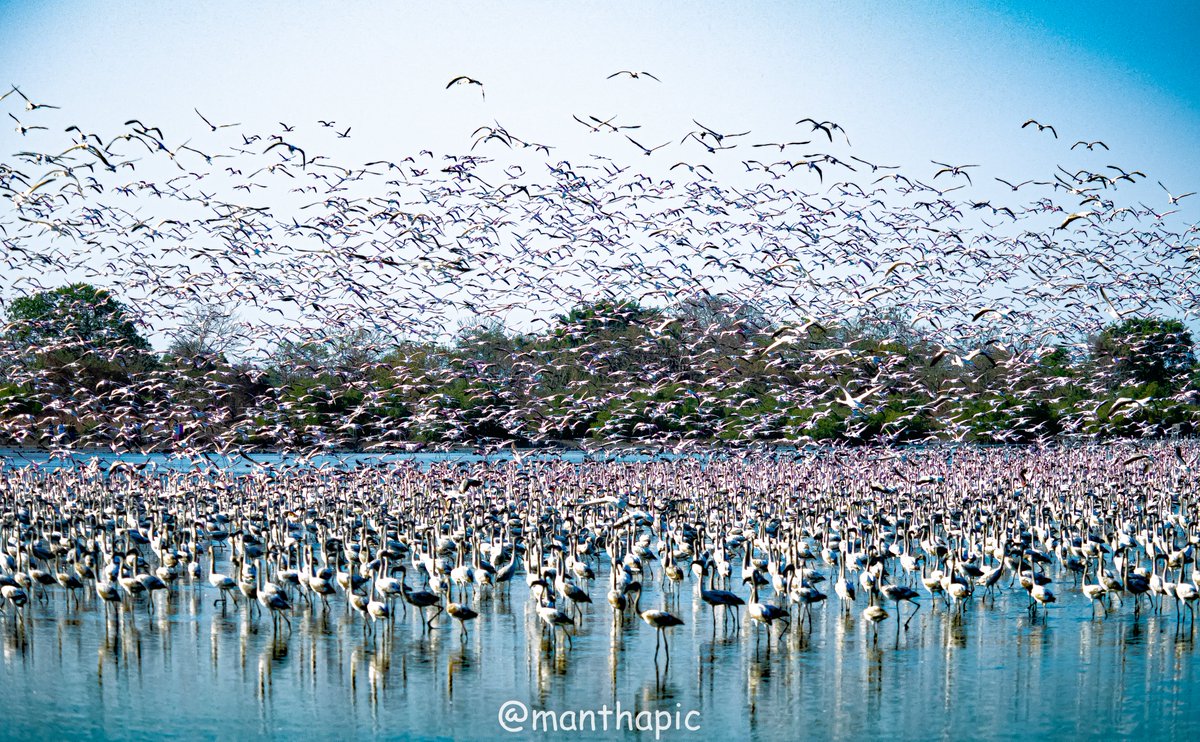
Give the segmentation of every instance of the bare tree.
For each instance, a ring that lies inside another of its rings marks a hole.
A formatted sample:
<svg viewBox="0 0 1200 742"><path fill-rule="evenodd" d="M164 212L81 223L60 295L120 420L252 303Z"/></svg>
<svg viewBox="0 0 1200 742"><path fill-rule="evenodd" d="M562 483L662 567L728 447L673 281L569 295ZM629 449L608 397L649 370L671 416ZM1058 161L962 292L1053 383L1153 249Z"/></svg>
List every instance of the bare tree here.
<svg viewBox="0 0 1200 742"><path fill-rule="evenodd" d="M195 358L203 356L222 357L226 358L238 354L247 343L245 331L235 312L218 304L195 305L183 315L179 326L171 336L171 344L167 350L170 354L183 358Z"/></svg>
<svg viewBox="0 0 1200 742"><path fill-rule="evenodd" d="M749 334L756 334L768 331L772 328L773 323L760 307L751 301L729 296L708 294L701 296L691 296L681 301L675 309L676 314L685 320L693 322L700 328L706 331L738 329Z"/></svg>

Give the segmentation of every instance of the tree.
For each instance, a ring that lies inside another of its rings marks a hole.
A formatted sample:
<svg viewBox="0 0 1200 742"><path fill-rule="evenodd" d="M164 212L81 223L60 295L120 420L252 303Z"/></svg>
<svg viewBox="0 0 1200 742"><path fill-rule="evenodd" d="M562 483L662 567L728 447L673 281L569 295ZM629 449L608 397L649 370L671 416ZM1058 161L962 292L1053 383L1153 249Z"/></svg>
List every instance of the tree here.
<svg viewBox="0 0 1200 742"><path fill-rule="evenodd" d="M660 310L642 307L636 300L627 298L618 300L604 299L576 306L566 314L557 317L559 335L576 340L593 337L599 334L611 335L620 333L633 325L644 325L659 319L662 314Z"/></svg>
<svg viewBox="0 0 1200 742"><path fill-rule="evenodd" d="M1141 384L1171 385L1185 378L1196 365L1192 336L1183 323L1176 319L1140 318L1126 320L1106 326L1092 344L1093 359L1099 366L1111 369L1115 386L1132 383Z"/></svg>
<svg viewBox="0 0 1200 742"><path fill-rule="evenodd" d="M1073 363L1070 350L1065 346L1060 344L1055 346L1053 350L1040 356L1037 362L1038 369L1047 375L1057 377L1065 377L1071 374Z"/></svg>
<svg viewBox="0 0 1200 742"><path fill-rule="evenodd" d="M156 359L149 351L150 343L139 334L133 312L106 290L78 283L14 300L7 310L8 325L4 340L13 361L3 364L7 399L2 414L22 416L24 435L35 436L49 429L66 431L62 439L85 445L108 445L130 419L118 425L110 414L118 405L133 410L148 400L141 387L156 367Z"/></svg>
<svg viewBox="0 0 1200 742"><path fill-rule="evenodd" d="M737 328L752 335L769 331L773 324L760 307L749 301L739 298L707 293L690 296L680 301L675 309L675 313L684 320L692 322L702 330L727 330Z"/></svg>
<svg viewBox="0 0 1200 742"><path fill-rule="evenodd" d="M220 305L205 304L196 306L184 314L180 326L172 335L168 353L181 358L192 359L201 357L222 358L240 351L246 345L241 325L234 312Z"/></svg>
<svg viewBox="0 0 1200 742"><path fill-rule="evenodd" d="M331 359L333 354L331 344L326 342L283 339L277 344L267 363L273 385L281 388L300 380L312 378L320 375L332 364Z"/></svg>
<svg viewBox="0 0 1200 742"><path fill-rule="evenodd" d="M8 309L9 339L35 350L51 350L63 345L76 346L80 349L121 349L148 350L151 344L140 335L130 310L107 290L82 283L77 283L14 300Z"/></svg>

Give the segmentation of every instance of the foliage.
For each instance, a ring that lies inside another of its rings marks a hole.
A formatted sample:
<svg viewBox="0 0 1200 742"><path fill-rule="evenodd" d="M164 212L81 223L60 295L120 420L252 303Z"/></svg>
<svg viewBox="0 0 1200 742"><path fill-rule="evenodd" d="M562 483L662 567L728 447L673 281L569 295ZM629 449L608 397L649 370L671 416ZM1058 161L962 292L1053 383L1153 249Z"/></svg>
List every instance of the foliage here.
<svg viewBox="0 0 1200 742"><path fill-rule="evenodd" d="M379 450L415 442L504 445L590 438L605 441L669 441L914 443L951 437L982 442L1035 442L1062 436L1159 436L1193 431L1200 411L1200 378L1189 330L1177 319L1130 319L1108 326L1086 345L1020 349L989 341L973 347L947 348L916 330L903 312L890 310L848 317L837 323L780 325L748 303L712 294L666 308L645 307L631 299L607 298L579 305L556 317L542 334L516 335L494 320L466 322L450 344L392 341L372 331L311 332L280 341L264 363L232 362L226 355L240 348L234 315L218 307L200 307L190 314L159 361L138 331L135 312L102 289L76 284L15 300L9 308L0 382L0 416L10 444L77 436L86 444L156 451L171 445L223 448L233 445Z"/></svg>
<svg viewBox="0 0 1200 742"><path fill-rule="evenodd" d="M18 343L45 350L61 345L80 346L87 348L129 348L148 351L150 344L138 331L131 311L108 291L82 283L76 283L14 300L8 310L9 338Z"/></svg>
<svg viewBox="0 0 1200 742"><path fill-rule="evenodd" d="M1188 375L1197 364L1191 334L1179 320L1152 318L1126 319L1105 328L1093 342L1093 356L1104 366L1111 367L1111 377L1114 384L1137 383L1175 384Z"/></svg>

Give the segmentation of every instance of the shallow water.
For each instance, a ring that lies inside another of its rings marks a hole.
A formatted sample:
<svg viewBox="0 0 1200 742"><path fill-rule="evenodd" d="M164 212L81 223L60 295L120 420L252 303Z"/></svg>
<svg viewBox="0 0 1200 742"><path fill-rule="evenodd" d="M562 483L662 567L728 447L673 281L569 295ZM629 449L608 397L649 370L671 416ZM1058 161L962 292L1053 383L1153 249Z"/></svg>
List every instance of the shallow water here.
<svg viewBox="0 0 1200 742"><path fill-rule="evenodd" d="M224 473L235 475L245 474L262 468L297 464L301 457L288 453L257 453L233 456L214 454L197 457L157 453L145 454L125 453L119 454L103 451L77 451L59 454L37 449L0 448L0 470L33 466L43 470L64 469L86 466L94 462L103 470L113 463L119 461L135 466L150 463L159 471L191 471L206 467L217 467ZM352 469L356 467L408 463L423 468L442 462L469 464L484 462L500 462L515 459L512 451L503 450L484 455L468 451L425 451L409 453L359 453L319 454L303 458L307 466ZM523 451L518 455L521 460L578 463L586 461L639 462L679 459L684 455L667 452L647 453L635 450L601 450L595 451L547 449Z"/></svg>
<svg viewBox="0 0 1200 742"><path fill-rule="evenodd" d="M1060 602L1032 621L1019 588L970 604L962 616L924 595L910 629L897 631L893 605L874 642L862 599L845 616L835 596L813 609L811 627L797 625L772 640L746 622L737 634L713 620L691 579L665 599L655 573L640 604L643 609L665 605L686 623L670 632L670 662L654 659L656 633L635 616L616 623L605 601L607 566L589 589L598 604L587 607L573 648L544 636L522 575L506 589L470 598L481 614L465 639L444 614L427 632L411 610L371 637L338 595L328 611L300 606L291 614L292 630L274 631L270 615L252 617L231 602L223 613L210 586L182 581L147 614L143 603L106 621L104 606L89 593L80 608L67 607L63 591L52 589L48 604L32 603L21 620L8 608L0 617L0 667L6 708L2 735L15 738L216 739L243 737L335 739L348 737L489 739L531 735L532 715L510 736L497 721L502 703L517 700L529 710L564 712L603 708L678 714L700 730L663 730L661 738L1013 739L1136 736L1151 739L1196 739L1200 732L1194 634L1166 602L1162 615L1133 616L1132 604L1092 619L1088 602L1068 580L1054 584ZM654 731L603 730L602 716L595 716L596 732L575 733L559 731L553 738L654 738ZM636 727L654 716L621 718Z"/></svg>

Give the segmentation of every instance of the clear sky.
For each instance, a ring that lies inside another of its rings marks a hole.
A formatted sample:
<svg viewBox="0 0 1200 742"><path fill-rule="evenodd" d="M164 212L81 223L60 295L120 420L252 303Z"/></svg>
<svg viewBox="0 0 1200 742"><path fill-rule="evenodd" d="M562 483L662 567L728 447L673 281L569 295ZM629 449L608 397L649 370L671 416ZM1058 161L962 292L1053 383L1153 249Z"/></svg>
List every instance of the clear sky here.
<svg viewBox="0 0 1200 742"><path fill-rule="evenodd" d="M1053 124L1065 140L1103 138L1122 167L1138 167L1178 190L1191 190L1200 160L1200 3L1059 2L827 3L602 2L270 3L216 2L171 4L106 2L0 2L0 74L38 99L64 107L63 121L113 131L133 115L183 134L200 133L193 105L212 119L261 127L331 118L354 129L344 145L367 157L385 157L423 146L442 151L465 150L475 127L498 120L516 134L569 149L597 147L570 115L620 115L620 121L641 123L646 145L679 140L695 119L726 132L750 129L765 142L799 133L793 121L807 115L845 125L859 155L913 166L931 159L1007 164L1027 155L1045 169L1047 140L1019 127L1029 117ZM604 79L618 69L650 70L662 85ZM486 102L471 88L443 89L459 73L485 82ZM682 146L671 157L691 154Z"/></svg>
<svg viewBox="0 0 1200 742"><path fill-rule="evenodd" d="M910 177L932 178L939 162L980 165L975 177L1000 190L991 177L1051 180L1059 164L1069 171L1113 165L1148 174L1131 195L1154 208L1169 208L1158 181L1177 194L1200 189L1200 3L1056 2L718 2L292 3L0 2L0 88L14 82L31 98L63 109L36 111L38 125L79 127L112 138L131 117L165 130L167 140L205 148L212 138L281 132L281 121L306 133L303 144L346 164L399 159L427 148L440 154L468 151L476 128L498 123L520 138L554 146L553 159L579 160L600 153L652 170L678 162L707 163L736 179L743 158L767 156L749 144L822 138L795 121L805 117L837 122L845 128L857 157L900 166ZM713 155L682 136L697 128L693 120L725 133L752 131L735 152ZM647 160L623 136L590 134L571 117L614 117L647 146L668 145ZM31 145L7 124L0 128L0 149L8 154ZM648 71L661 80L607 79L618 70ZM458 74L483 81L486 99L475 86L445 87ZM1070 150L1071 142L1100 139L1111 151ZM216 122L242 125L213 135L192 108ZM1030 118L1055 126L1060 138L1020 125ZM1200 197L1191 198L1178 218L1194 222ZM344 140L316 123L334 121ZM503 152L494 142L481 152Z"/></svg>

